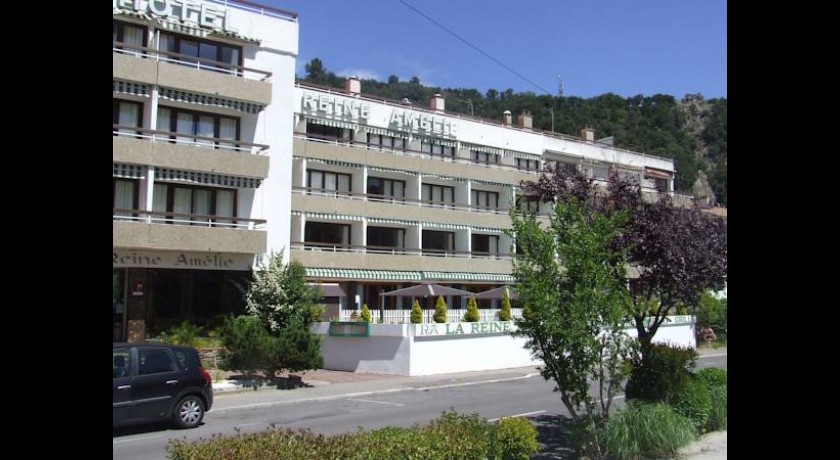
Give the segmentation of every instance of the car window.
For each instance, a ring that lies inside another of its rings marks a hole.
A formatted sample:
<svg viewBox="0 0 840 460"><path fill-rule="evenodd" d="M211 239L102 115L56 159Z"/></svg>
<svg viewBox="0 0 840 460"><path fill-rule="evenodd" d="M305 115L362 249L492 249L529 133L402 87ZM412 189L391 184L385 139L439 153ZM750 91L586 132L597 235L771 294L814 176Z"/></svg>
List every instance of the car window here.
<svg viewBox="0 0 840 460"><path fill-rule="evenodd" d="M144 375L170 372L178 370L173 356L171 350L164 348L141 348L139 351L139 375Z"/></svg>
<svg viewBox="0 0 840 460"><path fill-rule="evenodd" d="M176 358L178 366L181 370L186 370L188 367L188 360L186 352L182 350L174 350L174 354Z"/></svg>
<svg viewBox="0 0 840 460"><path fill-rule="evenodd" d="M113 348L113 378L118 378L127 376L130 368L130 357L129 348Z"/></svg>

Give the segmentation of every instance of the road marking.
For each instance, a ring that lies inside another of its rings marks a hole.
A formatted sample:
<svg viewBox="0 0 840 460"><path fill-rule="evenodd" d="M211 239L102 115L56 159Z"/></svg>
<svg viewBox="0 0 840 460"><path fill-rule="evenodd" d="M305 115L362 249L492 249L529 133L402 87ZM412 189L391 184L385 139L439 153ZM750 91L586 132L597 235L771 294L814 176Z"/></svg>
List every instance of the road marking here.
<svg viewBox="0 0 840 460"><path fill-rule="evenodd" d="M543 413L548 412L545 410L541 410L537 411L529 412L524 413L516 414L499 418L487 419L487 422L492 423L496 422L502 418L506 418L525 417L529 416Z"/></svg>
<svg viewBox="0 0 840 460"><path fill-rule="evenodd" d="M466 382L442 385L431 386L416 388L416 391L425 391L433 389L439 389L448 388L481 384L494 383L524 379L530 378L540 374L538 373L530 373L523 376L514 377L480 381L470 382Z"/></svg>
<svg viewBox="0 0 840 460"><path fill-rule="evenodd" d="M165 435L154 435L152 436L147 436L128 439L123 439L115 440L114 439L113 444L118 444L130 442L147 440L157 438L165 437Z"/></svg>
<svg viewBox="0 0 840 460"><path fill-rule="evenodd" d="M348 399L348 401L353 401L371 403L387 405L391 405L395 406L400 407L404 406L406 404L399 403L380 401L361 399Z"/></svg>

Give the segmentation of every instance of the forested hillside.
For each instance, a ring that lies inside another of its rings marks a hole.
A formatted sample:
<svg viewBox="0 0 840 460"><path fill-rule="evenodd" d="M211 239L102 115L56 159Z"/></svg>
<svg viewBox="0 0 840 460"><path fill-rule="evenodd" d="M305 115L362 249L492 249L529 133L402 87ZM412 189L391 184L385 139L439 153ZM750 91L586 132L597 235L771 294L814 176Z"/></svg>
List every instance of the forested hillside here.
<svg viewBox="0 0 840 460"><path fill-rule="evenodd" d="M406 98L416 105L426 106L434 93L444 95L446 111L468 114L483 118L501 119L504 110L510 110L514 117L526 109L532 113L534 129L551 131L553 114L553 131L577 137L581 128L587 126L594 128L597 140L613 136L614 146L674 159L677 171L676 188L679 192L704 196L711 187L718 203L725 206L727 197L727 102L725 98L705 99L699 94L686 95L681 101L670 95L658 94L650 96L637 95L627 98L610 93L590 98L538 95L531 92L515 93L510 89L502 91L490 89L483 94L477 89L426 87L414 76L408 83L391 74L387 82L372 80L361 80L361 93L399 100ZM320 59L315 58L306 65L302 80L343 89L345 79L326 69Z"/></svg>

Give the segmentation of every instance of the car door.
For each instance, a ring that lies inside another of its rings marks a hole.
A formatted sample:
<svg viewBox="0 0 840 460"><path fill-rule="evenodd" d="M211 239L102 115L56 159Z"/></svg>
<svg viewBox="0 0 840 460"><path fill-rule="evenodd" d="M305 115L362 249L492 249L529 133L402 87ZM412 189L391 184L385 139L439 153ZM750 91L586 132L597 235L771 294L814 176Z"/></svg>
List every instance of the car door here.
<svg viewBox="0 0 840 460"><path fill-rule="evenodd" d="M137 418L149 420L167 417L173 399L179 392L183 384L180 372L172 352L168 347L143 346L138 348L138 371L132 382L132 391L134 406L134 413Z"/></svg>
<svg viewBox="0 0 840 460"><path fill-rule="evenodd" d="M131 389L132 385L131 366L137 358L131 359L131 347L115 347L113 350L113 425L133 419L132 410L133 403Z"/></svg>

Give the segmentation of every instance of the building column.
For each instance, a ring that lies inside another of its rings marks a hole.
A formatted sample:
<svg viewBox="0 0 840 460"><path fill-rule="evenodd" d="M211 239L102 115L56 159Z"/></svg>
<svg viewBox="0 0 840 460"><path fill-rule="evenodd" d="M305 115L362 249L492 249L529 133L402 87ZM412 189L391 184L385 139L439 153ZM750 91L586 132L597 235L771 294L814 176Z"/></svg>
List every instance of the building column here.
<svg viewBox="0 0 840 460"><path fill-rule="evenodd" d="M127 327L127 342L144 342L146 338L146 321L147 307L148 285L148 270L143 268L129 268L127 271L127 296L126 303Z"/></svg>

